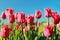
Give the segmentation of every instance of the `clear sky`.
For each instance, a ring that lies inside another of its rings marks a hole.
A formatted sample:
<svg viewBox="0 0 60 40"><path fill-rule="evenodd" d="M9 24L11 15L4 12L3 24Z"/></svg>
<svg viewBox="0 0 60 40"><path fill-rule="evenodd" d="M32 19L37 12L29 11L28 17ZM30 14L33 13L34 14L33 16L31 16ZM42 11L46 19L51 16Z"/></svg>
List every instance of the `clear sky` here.
<svg viewBox="0 0 60 40"><path fill-rule="evenodd" d="M4 12L6 8L13 8L14 9L14 13L19 12L25 12L26 15L30 14L34 14L35 12L35 10L40 10L42 14L41 20L40 18L39 21L43 21L47 18L44 17L44 8L50 8L54 11L60 12L60 0L0 0L0 15L3 10Z"/></svg>

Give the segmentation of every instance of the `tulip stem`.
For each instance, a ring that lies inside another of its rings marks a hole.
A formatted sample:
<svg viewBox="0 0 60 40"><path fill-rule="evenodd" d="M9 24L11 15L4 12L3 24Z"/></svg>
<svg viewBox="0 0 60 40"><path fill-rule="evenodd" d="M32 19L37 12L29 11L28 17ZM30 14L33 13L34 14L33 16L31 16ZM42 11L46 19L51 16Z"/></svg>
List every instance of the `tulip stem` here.
<svg viewBox="0 0 60 40"><path fill-rule="evenodd" d="M26 40L24 38L23 27L23 22L21 25L22 28L22 32L23 40Z"/></svg>
<svg viewBox="0 0 60 40"><path fill-rule="evenodd" d="M49 16L48 18L48 27L49 25Z"/></svg>
<svg viewBox="0 0 60 40"><path fill-rule="evenodd" d="M48 38L45 39L48 40Z"/></svg>
<svg viewBox="0 0 60 40"><path fill-rule="evenodd" d="M55 40L57 40L56 37L56 25L54 25L54 30L55 36Z"/></svg>

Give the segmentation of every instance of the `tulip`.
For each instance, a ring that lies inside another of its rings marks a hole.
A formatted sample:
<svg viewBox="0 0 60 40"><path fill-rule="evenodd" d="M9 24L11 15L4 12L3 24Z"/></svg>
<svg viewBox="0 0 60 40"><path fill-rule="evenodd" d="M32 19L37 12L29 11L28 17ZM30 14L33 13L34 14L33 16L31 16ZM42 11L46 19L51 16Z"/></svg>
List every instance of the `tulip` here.
<svg viewBox="0 0 60 40"><path fill-rule="evenodd" d="M24 12L20 12L19 14L18 12L18 22L20 23L24 23L25 21L25 16Z"/></svg>
<svg viewBox="0 0 60 40"><path fill-rule="evenodd" d="M18 30L20 25L21 24L16 24L16 30Z"/></svg>
<svg viewBox="0 0 60 40"><path fill-rule="evenodd" d="M27 32L28 30L28 28L26 26L24 29L23 27L23 32Z"/></svg>
<svg viewBox="0 0 60 40"><path fill-rule="evenodd" d="M35 25L33 25L32 24L31 29L34 29L35 27Z"/></svg>
<svg viewBox="0 0 60 40"><path fill-rule="evenodd" d="M11 14L13 14L14 10L11 8L7 8L5 12L5 13L7 17Z"/></svg>
<svg viewBox="0 0 60 40"><path fill-rule="evenodd" d="M18 11L15 15L15 19L18 19Z"/></svg>
<svg viewBox="0 0 60 40"><path fill-rule="evenodd" d="M4 24L1 30L0 35L1 37L6 38L8 37L10 32L10 27L9 29L8 25Z"/></svg>
<svg viewBox="0 0 60 40"><path fill-rule="evenodd" d="M9 18L9 22L12 23L15 21L15 18L13 14L10 14L8 20Z"/></svg>
<svg viewBox="0 0 60 40"><path fill-rule="evenodd" d="M41 18L42 15L40 10L36 10L35 15L35 16L37 19Z"/></svg>
<svg viewBox="0 0 60 40"><path fill-rule="evenodd" d="M31 24L30 25L34 22L34 16L33 15L29 15L26 19L27 20L27 24Z"/></svg>
<svg viewBox="0 0 60 40"><path fill-rule="evenodd" d="M51 13L52 15L51 10L50 8L45 8L44 10L46 18L47 17L51 17Z"/></svg>
<svg viewBox="0 0 60 40"><path fill-rule="evenodd" d="M59 27L60 27L60 22L56 25Z"/></svg>
<svg viewBox="0 0 60 40"><path fill-rule="evenodd" d="M36 24L38 28L40 26L40 22L38 22Z"/></svg>
<svg viewBox="0 0 60 40"><path fill-rule="evenodd" d="M44 27L44 36L47 38L52 36L53 28L53 27L49 25L48 27L48 25Z"/></svg>
<svg viewBox="0 0 60 40"><path fill-rule="evenodd" d="M2 12L1 17L2 19L6 19L6 17L5 12Z"/></svg>
<svg viewBox="0 0 60 40"><path fill-rule="evenodd" d="M52 21L54 24L58 24L60 19L58 14L56 13L58 12L52 12Z"/></svg>

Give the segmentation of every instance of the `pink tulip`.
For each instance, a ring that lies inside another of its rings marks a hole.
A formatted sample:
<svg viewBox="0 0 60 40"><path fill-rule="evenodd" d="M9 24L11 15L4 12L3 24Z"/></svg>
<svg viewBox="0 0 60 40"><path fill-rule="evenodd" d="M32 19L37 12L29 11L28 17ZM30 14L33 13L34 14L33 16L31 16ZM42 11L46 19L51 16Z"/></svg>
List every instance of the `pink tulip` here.
<svg viewBox="0 0 60 40"><path fill-rule="evenodd" d="M40 10L36 10L35 12L35 16L37 19L41 18L42 15Z"/></svg>
<svg viewBox="0 0 60 40"><path fill-rule="evenodd" d="M31 29L35 29L35 25L33 25L32 24Z"/></svg>
<svg viewBox="0 0 60 40"><path fill-rule="evenodd" d="M56 25L59 27L60 27L60 22Z"/></svg>
<svg viewBox="0 0 60 40"><path fill-rule="evenodd" d="M18 19L18 11L15 15L15 19Z"/></svg>
<svg viewBox="0 0 60 40"><path fill-rule="evenodd" d="M8 25L4 24L1 30L0 35L1 37L6 38L8 37L10 32L10 27L9 29Z"/></svg>
<svg viewBox="0 0 60 40"><path fill-rule="evenodd" d="M5 13L7 17L11 14L13 14L14 10L11 8L7 8L5 12Z"/></svg>
<svg viewBox="0 0 60 40"><path fill-rule="evenodd" d="M21 24L16 24L16 30L18 30L20 25Z"/></svg>
<svg viewBox="0 0 60 40"><path fill-rule="evenodd" d="M8 19L9 19L10 24L11 23L15 22L15 19L14 14L10 14Z"/></svg>
<svg viewBox="0 0 60 40"><path fill-rule="evenodd" d="M38 28L40 26L40 22L38 22L36 24Z"/></svg>
<svg viewBox="0 0 60 40"><path fill-rule="evenodd" d="M58 14L56 13L58 12L52 12L52 21L54 24L58 24L60 19Z"/></svg>
<svg viewBox="0 0 60 40"><path fill-rule="evenodd" d="M34 21L34 16L33 15L29 15L26 19L27 20L27 24L32 24Z"/></svg>
<svg viewBox="0 0 60 40"><path fill-rule="evenodd" d="M1 17L2 19L6 19L6 17L5 12L2 12Z"/></svg>
<svg viewBox="0 0 60 40"><path fill-rule="evenodd" d="M48 25L44 27L44 36L47 38L52 36L53 27L49 25L48 27Z"/></svg>
<svg viewBox="0 0 60 40"><path fill-rule="evenodd" d="M20 12L19 14L18 12L18 22L23 23L25 22L25 16L24 12Z"/></svg>
<svg viewBox="0 0 60 40"><path fill-rule="evenodd" d="M23 27L23 32L27 32L28 30L28 28L26 26L24 29Z"/></svg>
<svg viewBox="0 0 60 40"><path fill-rule="evenodd" d="M51 10L50 8L45 8L44 10L46 18L47 17L51 17L51 13L52 15Z"/></svg>

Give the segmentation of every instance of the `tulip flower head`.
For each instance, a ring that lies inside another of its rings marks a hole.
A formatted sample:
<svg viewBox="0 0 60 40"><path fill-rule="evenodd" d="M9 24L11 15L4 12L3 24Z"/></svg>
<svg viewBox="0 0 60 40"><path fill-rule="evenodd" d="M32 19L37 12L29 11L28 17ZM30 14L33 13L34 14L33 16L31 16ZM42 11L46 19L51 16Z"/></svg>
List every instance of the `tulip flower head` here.
<svg viewBox="0 0 60 40"><path fill-rule="evenodd" d="M19 12L15 13L15 19L18 19L18 13Z"/></svg>
<svg viewBox="0 0 60 40"><path fill-rule="evenodd" d="M44 36L47 38L52 36L53 27L49 25L48 27L48 25L44 27Z"/></svg>
<svg viewBox="0 0 60 40"><path fill-rule="evenodd" d="M9 22L11 23L15 22L15 19L14 14L10 14L8 18Z"/></svg>
<svg viewBox="0 0 60 40"><path fill-rule="evenodd" d="M59 14L58 16L57 12L52 12L52 21L54 24L58 24L60 19Z"/></svg>
<svg viewBox="0 0 60 40"><path fill-rule="evenodd" d="M36 24L38 28L40 26L40 22L38 22Z"/></svg>
<svg viewBox="0 0 60 40"><path fill-rule="evenodd" d="M0 35L1 37L6 38L9 36L10 31L10 27L7 26L9 25L4 24L1 30Z"/></svg>
<svg viewBox="0 0 60 40"><path fill-rule="evenodd" d="M35 25L33 25L32 24L31 29L35 29Z"/></svg>
<svg viewBox="0 0 60 40"><path fill-rule="evenodd" d="M1 17L2 19L6 19L6 17L5 12L2 12Z"/></svg>
<svg viewBox="0 0 60 40"><path fill-rule="evenodd" d="M27 32L28 30L28 28L26 26L24 29L23 27L23 32Z"/></svg>
<svg viewBox="0 0 60 40"><path fill-rule="evenodd" d="M42 15L40 10L36 10L35 12L35 16L37 19L41 18Z"/></svg>
<svg viewBox="0 0 60 40"><path fill-rule="evenodd" d="M20 25L21 24L16 24L16 30L18 30Z"/></svg>
<svg viewBox="0 0 60 40"><path fill-rule="evenodd" d="M23 23L25 22L25 16L24 12L19 12L18 15L18 22Z"/></svg>
<svg viewBox="0 0 60 40"><path fill-rule="evenodd" d="M7 17L11 14L13 14L14 10L11 8L7 8L5 12L5 13Z"/></svg>
<svg viewBox="0 0 60 40"><path fill-rule="evenodd" d="M27 20L27 24L32 24L34 21L34 16L33 15L29 15L26 19Z"/></svg>
<svg viewBox="0 0 60 40"><path fill-rule="evenodd" d="M51 13L52 15L51 10L50 8L49 8L45 8L44 11L46 17L51 17Z"/></svg>

